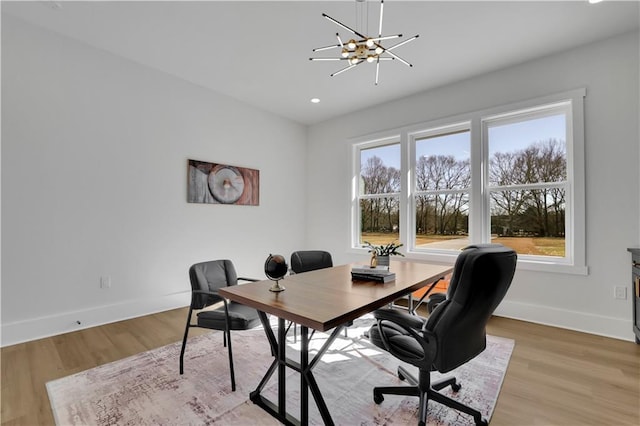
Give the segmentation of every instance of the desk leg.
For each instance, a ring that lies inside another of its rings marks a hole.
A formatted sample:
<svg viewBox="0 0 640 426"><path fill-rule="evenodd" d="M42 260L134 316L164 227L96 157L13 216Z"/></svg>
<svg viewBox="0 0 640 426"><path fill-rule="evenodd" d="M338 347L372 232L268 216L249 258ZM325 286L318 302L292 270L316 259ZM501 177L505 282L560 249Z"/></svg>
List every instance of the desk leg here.
<svg viewBox="0 0 640 426"><path fill-rule="evenodd" d="M315 366L344 327L340 326L336 327L327 340L309 363L309 328L301 325L301 351L300 364L286 357L286 336L285 319L278 318L278 332L277 341L267 316L264 312L258 312L275 359L258 386L250 395L251 401L258 405L274 417L286 425L309 425L309 410L308 391L310 390L322 417L324 425L334 426L332 418L312 372ZM286 367L293 369L301 374L301 393L300 397L301 407L299 420L286 412ZM278 371L278 405L261 396L262 391L277 369Z"/></svg>
<svg viewBox="0 0 640 426"><path fill-rule="evenodd" d="M307 389L310 389L317 407L323 419L323 423L327 426L333 426L334 424L327 406L318 386L312 371L315 366L324 354L329 348L337 336L340 334L344 327L342 325L335 328L325 343L320 349L311 362L304 366L301 365L301 374L305 377ZM307 355L308 358L308 351L306 351Z"/></svg>
<svg viewBox="0 0 640 426"><path fill-rule="evenodd" d="M308 327L305 326L301 326L301 356L300 354L301 359L300 366L301 370L300 397L301 406L300 415L301 416L300 420L302 425L308 425L308 412L309 408L308 401L308 385L307 376L305 373L308 369L309 362L308 361L309 356L308 351L309 340Z"/></svg>
<svg viewBox="0 0 640 426"><path fill-rule="evenodd" d="M270 344L272 355L274 356L274 360L256 389L250 393L250 399L256 404L262 406L265 410L269 411L267 407L264 407L264 402L260 394L276 370L279 365L278 355L279 351L278 345L269 321L267 314L261 311L258 311L259 317L263 326L266 336Z"/></svg>
<svg viewBox="0 0 640 426"><path fill-rule="evenodd" d="M286 345L286 337L285 320L279 317L278 322L278 351L277 355L278 363L278 409L279 413L282 417L286 417Z"/></svg>
<svg viewBox="0 0 640 426"><path fill-rule="evenodd" d="M289 365L286 356L286 332L283 319L279 319L278 341L276 338L266 313L258 311L260 319L271 347L271 350L274 360L267 371L256 389L250 393L250 398L252 402L260 407L284 424L294 426L299 426L300 422L290 414L286 413L286 367ZM278 373L278 405L261 395L262 392L277 369Z"/></svg>

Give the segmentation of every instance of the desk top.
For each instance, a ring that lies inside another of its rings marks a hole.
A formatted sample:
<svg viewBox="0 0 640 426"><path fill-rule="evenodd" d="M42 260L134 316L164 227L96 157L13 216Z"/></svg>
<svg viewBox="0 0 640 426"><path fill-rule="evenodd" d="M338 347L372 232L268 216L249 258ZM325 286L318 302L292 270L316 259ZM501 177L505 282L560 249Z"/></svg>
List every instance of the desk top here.
<svg viewBox="0 0 640 426"><path fill-rule="evenodd" d="M325 331L357 318L420 288L450 273L453 268L448 266L410 262L392 261L390 270L396 274L396 280L388 283L380 283L368 281L351 281L351 265L344 265L298 274L286 276L280 283L286 290L278 293L269 291L273 283L267 280L222 288L218 291L224 297L287 320L321 331Z"/></svg>

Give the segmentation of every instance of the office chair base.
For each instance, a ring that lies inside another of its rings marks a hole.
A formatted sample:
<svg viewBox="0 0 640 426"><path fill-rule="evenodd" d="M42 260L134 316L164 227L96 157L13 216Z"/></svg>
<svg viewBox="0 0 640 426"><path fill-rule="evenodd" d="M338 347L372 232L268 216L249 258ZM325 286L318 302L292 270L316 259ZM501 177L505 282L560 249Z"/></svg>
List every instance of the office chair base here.
<svg viewBox="0 0 640 426"><path fill-rule="evenodd" d="M398 370L398 376L401 380L405 380L412 386L375 387L373 391L373 399L376 404L381 404L384 400L384 394L407 396L415 396L420 398L419 422L419 426L424 426L426 423L426 414L428 401L433 400L449 407L470 415L474 418L475 424L479 426L485 426L489 423L482 418L482 414L478 411L446 396L437 392L450 385L454 393L461 389L461 385L457 383L455 377L446 378L429 384L429 375L425 373L423 381L423 386L421 386L418 380L403 367L399 365ZM421 388L426 390L422 391Z"/></svg>
<svg viewBox="0 0 640 426"><path fill-rule="evenodd" d="M462 387L457 381L455 377L450 377L448 378L444 378L438 381L431 383L431 388L436 391L442 390L448 386L450 386L454 392L458 392ZM418 380L402 366L399 366L398 369L397 374L400 380L407 381L412 385L417 387L419 384Z"/></svg>

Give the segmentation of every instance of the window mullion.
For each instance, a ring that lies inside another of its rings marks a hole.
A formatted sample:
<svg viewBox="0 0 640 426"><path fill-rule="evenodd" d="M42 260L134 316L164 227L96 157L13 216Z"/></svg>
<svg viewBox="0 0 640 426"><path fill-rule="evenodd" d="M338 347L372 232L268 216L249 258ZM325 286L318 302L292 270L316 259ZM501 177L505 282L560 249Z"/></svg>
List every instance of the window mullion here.
<svg viewBox="0 0 640 426"><path fill-rule="evenodd" d="M470 154L471 162L471 190L470 197L469 226L469 239L471 243L487 242L490 237L489 226L489 199L488 194L485 194L485 184L488 174L487 159L486 138L485 131L479 118L475 118L471 120L470 130L471 138L471 150Z"/></svg>
<svg viewBox="0 0 640 426"><path fill-rule="evenodd" d="M401 152L401 188L399 212L400 214L399 220L400 234L399 232L400 241L406 250L412 250L415 239L415 218L412 218L414 210L414 203L412 194L415 189L415 159L415 147L412 139L406 131L403 131L400 136Z"/></svg>

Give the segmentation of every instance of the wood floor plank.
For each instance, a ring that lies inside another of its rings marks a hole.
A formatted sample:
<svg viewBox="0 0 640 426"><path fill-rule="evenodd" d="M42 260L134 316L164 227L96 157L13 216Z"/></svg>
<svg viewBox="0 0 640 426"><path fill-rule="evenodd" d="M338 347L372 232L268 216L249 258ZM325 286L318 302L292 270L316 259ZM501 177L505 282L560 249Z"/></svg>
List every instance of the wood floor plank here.
<svg viewBox="0 0 640 426"><path fill-rule="evenodd" d="M488 327L489 334L515 339L516 343L491 424L499 426L526 425L640 425L640 345L618 340L503 318L492 318ZM183 308L7 347L1 349L2 387L0 418L2 426L24 425L50 425L54 422L45 386L45 382L181 340L188 311ZM190 336L201 334L207 330L191 329Z"/></svg>

